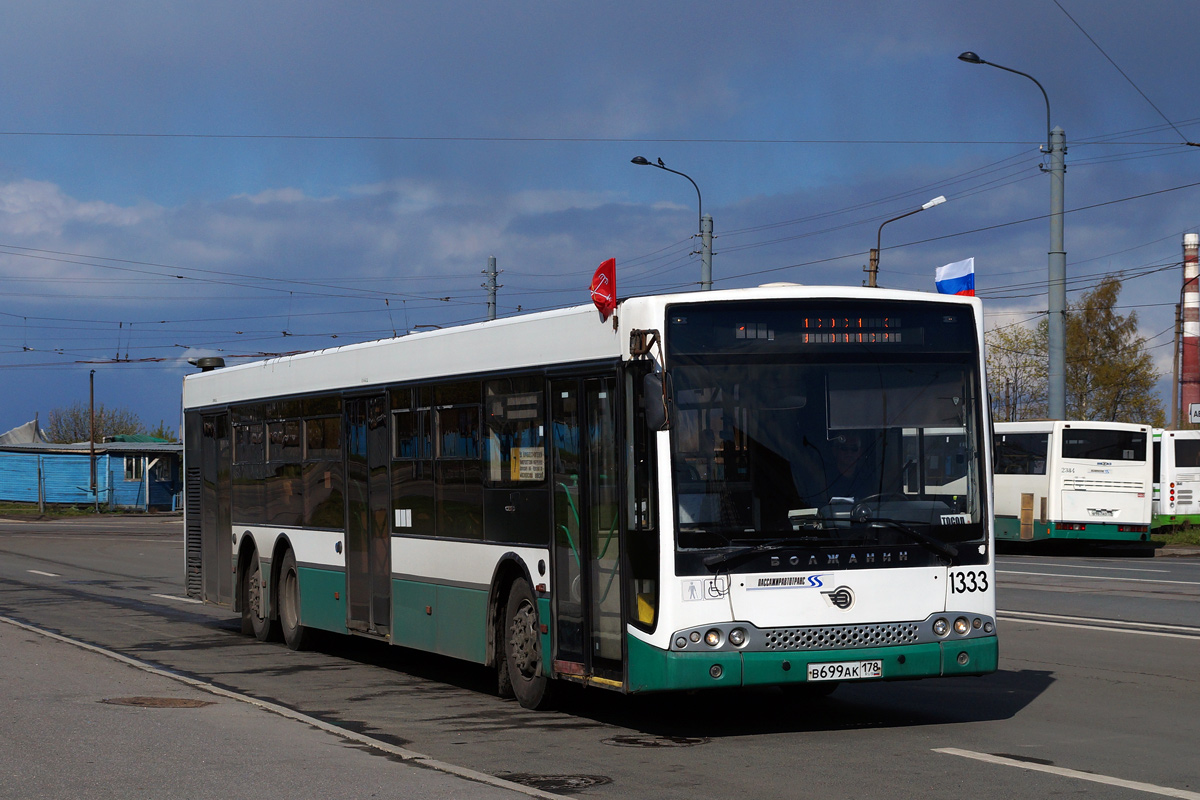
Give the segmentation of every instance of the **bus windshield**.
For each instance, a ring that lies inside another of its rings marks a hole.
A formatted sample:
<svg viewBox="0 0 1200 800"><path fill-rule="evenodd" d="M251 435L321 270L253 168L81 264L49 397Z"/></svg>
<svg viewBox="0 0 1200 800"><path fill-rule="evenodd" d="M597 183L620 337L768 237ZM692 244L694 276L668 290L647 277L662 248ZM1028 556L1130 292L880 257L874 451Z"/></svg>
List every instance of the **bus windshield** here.
<svg viewBox="0 0 1200 800"><path fill-rule="evenodd" d="M672 453L678 544L681 549L755 546L764 543L803 542L806 547L843 546L869 542L936 538L939 542L975 541L983 537L981 490L981 418L976 367L969 343L961 343L962 352L928 352L932 348L911 346L882 359L879 345L832 351L827 341L808 352L782 342L771 358L760 348L743 348L740 359L719 353L679 354L672 369ZM771 328L772 342L787 338L787 331Z"/></svg>

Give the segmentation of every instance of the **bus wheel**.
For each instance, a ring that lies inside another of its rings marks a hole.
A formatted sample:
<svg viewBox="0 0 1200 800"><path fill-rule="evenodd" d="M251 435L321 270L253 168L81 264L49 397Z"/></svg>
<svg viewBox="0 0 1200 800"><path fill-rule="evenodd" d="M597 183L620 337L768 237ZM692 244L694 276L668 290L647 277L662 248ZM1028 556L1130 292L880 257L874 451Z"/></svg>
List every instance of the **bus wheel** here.
<svg viewBox="0 0 1200 800"><path fill-rule="evenodd" d="M518 579L512 585L507 602L504 647L507 669L513 691L522 707L530 709L547 708L550 698L549 679L540 672L541 652L538 616L536 602L528 583L523 579Z"/></svg>
<svg viewBox="0 0 1200 800"><path fill-rule="evenodd" d="M243 631L252 632L258 640L263 642L271 640L275 634L274 621L265 615L266 599L264 595L261 565L256 551L251 557L251 561L242 579L241 613Z"/></svg>
<svg viewBox="0 0 1200 800"><path fill-rule="evenodd" d="M280 570L280 583L278 591L279 621L285 643L292 650L305 650L310 640L310 628L301 624L300 586L294 554L288 549L283 558Z"/></svg>
<svg viewBox="0 0 1200 800"><path fill-rule="evenodd" d="M493 661L497 674L497 683L496 687L497 695L503 699L509 699L515 697L512 680L509 673L507 654L508 649L505 623L507 619L506 603L504 608L500 609L492 623L494 632L494 650Z"/></svg>

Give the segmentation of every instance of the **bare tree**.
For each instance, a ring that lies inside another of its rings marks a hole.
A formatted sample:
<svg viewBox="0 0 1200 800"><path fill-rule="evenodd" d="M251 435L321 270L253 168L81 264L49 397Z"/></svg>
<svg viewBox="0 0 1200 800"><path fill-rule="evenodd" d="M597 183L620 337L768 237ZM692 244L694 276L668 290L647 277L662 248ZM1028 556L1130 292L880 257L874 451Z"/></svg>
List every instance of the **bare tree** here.
<svg viewBox="0 0 1200 800"><path fill-rule="evenodd" d="M56 443L72 443L89 441L90 419L88 404L77 402L69 406L52 409L48 416L48 422L44 431L50 441ZM110 409L99 403L95 410L95 433L97 442L103 441L105 437L121 434L136 434L145 433L145 427L135 413L125 408Z"/></svg>

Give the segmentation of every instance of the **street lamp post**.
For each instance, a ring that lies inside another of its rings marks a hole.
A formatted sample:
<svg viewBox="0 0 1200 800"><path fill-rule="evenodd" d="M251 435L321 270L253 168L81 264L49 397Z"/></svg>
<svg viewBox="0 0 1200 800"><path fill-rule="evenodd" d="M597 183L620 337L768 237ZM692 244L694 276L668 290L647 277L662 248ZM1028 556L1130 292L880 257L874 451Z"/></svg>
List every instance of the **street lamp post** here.
<svg viewBox="0 0 1200 800"><path fill-rule="evenodd" d="M877 279L882 228L889 223L910 216L945 202L947 198L939 196L932 199L918 208L884 221L879 227L877 234L877 243L876 248L870 250L870 265L868 269L868 286L873 288L877 287Z"/></svg>
<svg viewBox="0 0 1200 800"><path fill-rule="evenodd" d="M712 284L712 250L713 222L711 216L702 213L702 197L698 186L692 178L684 173L666 167L660 157L655 164L640 155L630 160L632 164L644 166L653 166L684 177L691 182L697 193L698 200L699 231L701 242L701 290L711 290Z"/></svg>
<svg viewBox="0 0 1200 800"><path fill-rule="evenodd" d="M1044 87L1031 75L984 60L974 52L967 51L957 57L965 63L983 64L1026 77L1035 83L1041 91L1045 100L1047 121L1047 143L1043 150L1049 159L1049 171L1051 178L1050 242L1048 259L1048 418L1062 420L1066 415L1065 367L1065 335L1066 283L1065 252L1063 226L1065 167L1065 132L1059 127L1051 128L1049 99Z"/></svg>

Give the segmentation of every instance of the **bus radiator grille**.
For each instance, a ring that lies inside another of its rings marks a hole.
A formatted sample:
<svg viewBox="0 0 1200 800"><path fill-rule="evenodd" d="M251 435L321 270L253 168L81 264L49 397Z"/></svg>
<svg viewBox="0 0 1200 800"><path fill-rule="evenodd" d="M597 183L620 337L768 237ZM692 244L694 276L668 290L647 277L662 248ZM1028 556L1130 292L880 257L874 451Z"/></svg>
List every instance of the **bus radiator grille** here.
<svg viewBox="0 0 1200 800"><path fill-rule="evenodd" d="M882 624L815 627L765 630L764 650L818 650L859 648L916 643L919 639L919 626L914 623Z"/></svg>

